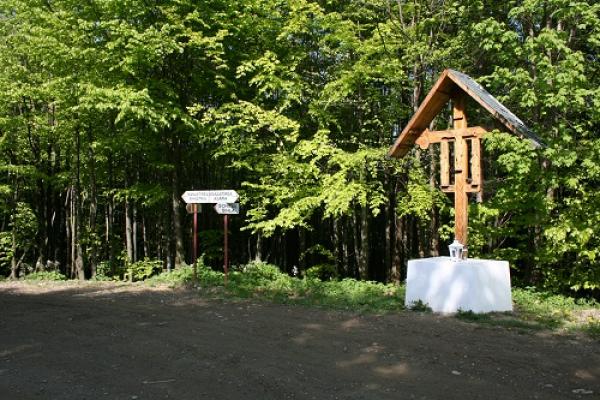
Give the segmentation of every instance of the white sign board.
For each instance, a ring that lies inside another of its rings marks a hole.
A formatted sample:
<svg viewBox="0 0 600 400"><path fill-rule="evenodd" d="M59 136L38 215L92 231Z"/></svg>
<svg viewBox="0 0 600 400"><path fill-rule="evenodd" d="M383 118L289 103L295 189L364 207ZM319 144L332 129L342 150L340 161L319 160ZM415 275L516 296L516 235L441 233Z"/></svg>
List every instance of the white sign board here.
<svg viewBox="0 0 600 400"><path fill-rule="evenodd" d="M187 191L182 195L182 199L187 203L232 203L236 202L240 198L237 192L233 190L204 190L202 191Z"/></svg>
<svg viewBox="0 0 600 400"><path fill-rule="evenodd" d="M240 206L239 208L239 203L218 203L214 206L215 212L216 210L218 214L239 214Z"/></svg>

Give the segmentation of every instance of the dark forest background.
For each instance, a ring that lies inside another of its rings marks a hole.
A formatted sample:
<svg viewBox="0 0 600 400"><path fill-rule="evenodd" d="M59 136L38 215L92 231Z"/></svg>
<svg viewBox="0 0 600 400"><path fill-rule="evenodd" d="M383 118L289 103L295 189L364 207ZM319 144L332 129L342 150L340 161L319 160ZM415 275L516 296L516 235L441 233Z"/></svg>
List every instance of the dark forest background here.
<svg viewBox="0 0 600 400"><path fill-rule="evenodd" d="M515 282L565 291L593 291L600 287L600 61L600 5L593 1L539 0L514 1L372 0L359 1L257 0L156 1L66 0L27 1L2 0L0 8L0 274L15 277L37 270L57 270L69 277L83 279L119 274L128 263L150 262L170 269L191 261L191 219L180 196L187 189L235 189L240 195L242 214L231 219L231 255L234 264L260 258L289 272L326 264L343 276L383 281L402 281L407 259L445 254L453 232L452 198L438 190L438 149L414 150L400 161L385 157L388 149L445 67L468 73L516 114L548 145L545 149L533 150L528 143L498 131L484 140L484 196L471 202L469 255L510 260ZM200 249L206 263L218 269L222 264L222 218L205 204L200 215ZM499 128L486 113L469 103L469 124ZM449 127L448 109L434 121L433 129Z"/></svg>

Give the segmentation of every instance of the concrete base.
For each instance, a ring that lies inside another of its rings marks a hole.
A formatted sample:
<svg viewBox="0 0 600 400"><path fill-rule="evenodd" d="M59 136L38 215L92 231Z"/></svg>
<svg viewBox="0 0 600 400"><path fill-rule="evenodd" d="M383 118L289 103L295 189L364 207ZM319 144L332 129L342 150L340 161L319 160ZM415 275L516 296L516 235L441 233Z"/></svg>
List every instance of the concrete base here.
<svg viewBox="0 0 600 400"><path fill-rule="evenodd" d="M509 263L505 261L470 259L456 262L447 257L435 257L408 261L405 304L410 308L414 303L420 301L429 307L435 312L448 313L453 313L460 310L480 313L512 311L512 304Z"/></svg>

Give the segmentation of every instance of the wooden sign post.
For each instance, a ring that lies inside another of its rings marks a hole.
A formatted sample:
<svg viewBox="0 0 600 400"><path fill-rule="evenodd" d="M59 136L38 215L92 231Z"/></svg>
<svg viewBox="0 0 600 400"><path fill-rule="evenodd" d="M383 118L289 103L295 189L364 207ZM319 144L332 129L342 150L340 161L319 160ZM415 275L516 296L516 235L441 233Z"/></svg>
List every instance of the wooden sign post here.
<svg viewBox="0 0 600 400"><path fill-rule="evenodd" d="M218 214L222 214L224 218L224 273L225 285L227 285L228 273L228 215L235 215L239 214L239 203L217 203L214 207Z"/></svg>
<svg viewBox="0 0 600 400"><path fill-rule="evenodd" d="M237 192L233 190L201 190L199 191L187 191L183 193L182 198L186 203L186 209L188 212L193 214L193 239L192 250L193 254L192 258L193 270L193 275L194 283L197 279L196 263L197 259L197 221L198 205L206 203L217 203L218 206L221 203L232 203L238 200L239 196ZM239 213L239 204L237 209Z"/></svg>

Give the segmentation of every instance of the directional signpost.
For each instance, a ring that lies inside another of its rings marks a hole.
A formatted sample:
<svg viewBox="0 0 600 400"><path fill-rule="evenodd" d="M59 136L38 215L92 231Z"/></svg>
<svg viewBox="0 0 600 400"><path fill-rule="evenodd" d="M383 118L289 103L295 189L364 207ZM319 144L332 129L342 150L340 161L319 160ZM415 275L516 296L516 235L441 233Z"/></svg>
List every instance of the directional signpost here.
<svg viewBox="0 0 600 400"><path fill-rule="evenodd" d="M201 191L186 191L182 196L183 200L187 203L232 203L236 202L240 198L237 192L233 190L203 190Z"/></svg>
<svg viewBox="0 0 600 400"><path fill-rule="evenodd" d="M217 203L214 208L218 214L222 214L224 217L224 266L225 280L225 284L227 283L228 271L228 215L234 215L239 214L239 203Z"/></svg>
<svg viewBox="0 0 600 400"><path fill-rule="evenodd" d="M238 193L234 190L191 190L184 193L181 197L187 203L186 210L193 215L193 261L192 259L193 267L194 280L197 279L196 263L197 257L197 215L199 211L198 204L216 204L215 209L218 213L224 215L225 243L224 271L225 273L225 284L227 281L227 267L228 263L227 246L227 216L231 214L239 214L239 204L235 203L239 198Z"/></svg>
<svg viewBox="0 0 600 400"><path fill-rule="evenodd" d="M225 215L239 214L239 203L217 203L214 207L215 211L219 214Z"/></svg>

